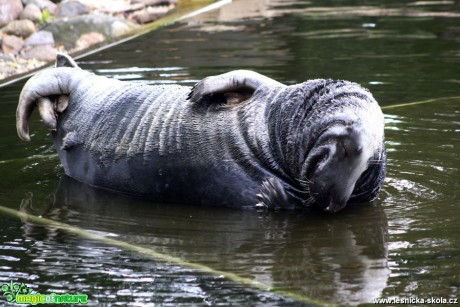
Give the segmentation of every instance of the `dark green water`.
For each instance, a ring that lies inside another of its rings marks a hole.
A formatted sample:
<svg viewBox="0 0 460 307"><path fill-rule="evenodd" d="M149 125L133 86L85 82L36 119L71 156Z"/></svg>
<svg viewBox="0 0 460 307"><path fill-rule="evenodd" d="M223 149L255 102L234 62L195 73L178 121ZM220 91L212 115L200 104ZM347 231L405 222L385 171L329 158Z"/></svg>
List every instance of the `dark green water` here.
<svg viewBox="0 0 460 307"><path fill-rule="evenodd" d="M339 305L353 305L370 302L375 298L460 298L459 147L460 133L460 9L449 3L425 5L408 1L324 1L240 0L213 12L184 21L83 59L78 64L99 74L137 82L193 84L203 77L235 69L252 69L289 84L315 78L338 78L359 82L370 89L386 113L386 142L388 150L388 176L379 199L371 204L350 208L336 215L250 212L227 209L158 204L95 191L64 176L49 136L35 115L31 124L32 142L23 144L16 135L14 123L16 106L22 82L0 89L0 205L66 223L106 236L243 276L298 294ZM71 235L59 230L0 213L0 283L23 282L41 293L84 293L92 305L148 305L152 303L170 305L245 305L274 306L297 305L295 300L285 296L262 291L212 275L155 260L141 254ZM392 108L396 104L434 99L426 104Z"/></svg>

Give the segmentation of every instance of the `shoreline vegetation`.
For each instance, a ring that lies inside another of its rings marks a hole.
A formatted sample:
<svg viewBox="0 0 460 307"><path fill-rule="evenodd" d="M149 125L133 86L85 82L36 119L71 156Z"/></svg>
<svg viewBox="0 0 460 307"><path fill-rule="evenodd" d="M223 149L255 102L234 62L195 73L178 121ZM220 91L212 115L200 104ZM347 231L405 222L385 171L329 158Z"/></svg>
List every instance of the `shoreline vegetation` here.
<svg viewBox="0 0 460 307"><path fill-rule="evenodd" d="M24 75L44 67L55 61L57 52L64 52L75 56L89 51L97 47L101 47L143 33L159 26L151 27L164 17L171 16L182 7L198 8L212 1L173 0L57 0L0 0L0 86ZM171 21L165 19L164 24Z"/></svg>

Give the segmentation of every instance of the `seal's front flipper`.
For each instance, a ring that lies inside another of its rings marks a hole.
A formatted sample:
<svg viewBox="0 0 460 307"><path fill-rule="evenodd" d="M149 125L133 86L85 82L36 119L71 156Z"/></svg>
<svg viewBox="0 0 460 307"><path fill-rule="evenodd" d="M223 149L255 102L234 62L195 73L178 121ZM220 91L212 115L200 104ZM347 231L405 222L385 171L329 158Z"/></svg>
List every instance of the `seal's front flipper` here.
<svg viewBox="0 0 460 307"><path fill-rule="evenodd" d="M211 76L204 79L197 83L192 89L188 97L188 99L194 103L204 103L202 102L221 103L223 99L225 103L229 105L237 105L250 98L257 89L261 87L283 87L286 86L270 78L255 72L247 70L237 70L215 76Z"/></svg>
<svg viewBox="0 0 460 307"><path fill-rule="evenodd" d="M275 209L287 209L291 210L297 208L301 204L301 200L288 191L282 182L276 178L272 177L262 182L259 194L257 194L257 198L259 202L256 206L256 208L277 210Z"/></svg>
<svg viewBox="0 0 460 307"><path fill-rule="evenodd" d="M76 89L81 81L92 75L92 73L81 70L71 58L65 55L59 54L56 61L58 67L41 71L28 80L20 94L19 101L16 113L16 124L18 135L24 141L30 141L28 126L28 121L34 109L38 107L41 116L46 126L52 130L56 130L58 113L64 112L67 107L69 102L68 98L72 91Z"/></svg>

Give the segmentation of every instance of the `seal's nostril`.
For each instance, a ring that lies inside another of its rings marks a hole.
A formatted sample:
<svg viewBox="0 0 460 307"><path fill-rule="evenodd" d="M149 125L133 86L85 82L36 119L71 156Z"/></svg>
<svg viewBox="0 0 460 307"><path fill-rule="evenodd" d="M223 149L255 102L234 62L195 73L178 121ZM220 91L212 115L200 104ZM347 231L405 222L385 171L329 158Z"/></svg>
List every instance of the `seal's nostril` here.
<svg viewBox="0 0 460 307"><path fill-rule="evenodd" d="M340 145L342 148L342 152L344 157L347 158L348 156L348 152L347 147L344 142L341 142Z"/></svg>

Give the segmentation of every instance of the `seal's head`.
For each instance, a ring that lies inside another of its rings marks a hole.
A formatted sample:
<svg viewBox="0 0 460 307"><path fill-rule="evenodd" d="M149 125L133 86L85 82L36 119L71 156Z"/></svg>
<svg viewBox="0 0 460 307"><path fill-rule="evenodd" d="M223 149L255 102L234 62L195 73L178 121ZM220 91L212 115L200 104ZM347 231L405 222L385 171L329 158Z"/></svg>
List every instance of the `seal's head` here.
<svg viewBox="0 0 460 307"><path fill-rule="evenodd" d="M291 118L289 123L279 123L272 126L273 135L278 135L280 141L277 152L277 159L288 175L295 180L293 192L301 199L304 206L314 205L328 212L336 212L344 208L347 203L369 202L376 197L382 185L385 174L386 160L384 144L384 119L380 108L370 92L357 84L345 81L321 80L313 80L298 85L287 87L284 105L280 105L281 110L272 113L282 119Z"/></svg>
<svg viewBox="0 0 460 307"><path fill-rule="evenodd" d="M336 124L326 130L318 139L316 146L312 149L311 154L308 158L308 165L304 178L310 183L308 191L311 198L315 203L326 211L331 212L337 212L346 206L355 188L359 178L368 170L370 166L377 162L374 157L380 148L373 148L377 143L370 136L362 126L355 122L351 121L347 123Z"/></svg>

